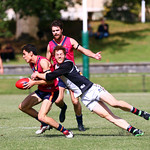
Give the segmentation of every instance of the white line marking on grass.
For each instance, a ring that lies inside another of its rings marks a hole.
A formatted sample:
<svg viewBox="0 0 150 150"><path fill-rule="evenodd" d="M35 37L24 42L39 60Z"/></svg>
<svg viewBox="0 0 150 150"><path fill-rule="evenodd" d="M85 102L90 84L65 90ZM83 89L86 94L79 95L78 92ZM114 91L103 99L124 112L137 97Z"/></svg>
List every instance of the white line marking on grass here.
<svg viewBox="0 0 150 150"><path fill-rule="evenodd" d="M18 129L16 128L23 129L38 129L40 127L5 127L7 126L1 127L0 125L0 129L1 128L14 129Z"/></svg>

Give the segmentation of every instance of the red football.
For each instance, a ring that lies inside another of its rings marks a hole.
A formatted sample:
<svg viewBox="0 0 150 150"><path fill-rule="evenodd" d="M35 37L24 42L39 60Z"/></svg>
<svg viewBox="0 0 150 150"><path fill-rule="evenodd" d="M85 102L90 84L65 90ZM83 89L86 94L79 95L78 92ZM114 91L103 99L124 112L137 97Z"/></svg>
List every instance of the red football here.
<svg viewBox="0 0 150 150"><path fill-rule="evenodd" d="M29 82L29 78L21 78L23 79L19 79L16 83L15 86L20 89L25 90L24 85L25 83Z"/></svg>

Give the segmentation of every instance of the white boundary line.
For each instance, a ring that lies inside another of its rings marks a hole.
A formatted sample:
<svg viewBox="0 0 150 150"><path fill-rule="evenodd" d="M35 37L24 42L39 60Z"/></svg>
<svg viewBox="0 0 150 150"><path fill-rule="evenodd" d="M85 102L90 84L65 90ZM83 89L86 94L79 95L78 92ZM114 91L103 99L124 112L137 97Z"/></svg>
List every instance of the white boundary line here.
<svg viewBox="0 0 150 150"><path fill-rule="evenodd" d="M6 129L4 128L11 129L37 129L41 127L9 127L3 126L5 127L1 126L0 125L0 129Z"/></svg>

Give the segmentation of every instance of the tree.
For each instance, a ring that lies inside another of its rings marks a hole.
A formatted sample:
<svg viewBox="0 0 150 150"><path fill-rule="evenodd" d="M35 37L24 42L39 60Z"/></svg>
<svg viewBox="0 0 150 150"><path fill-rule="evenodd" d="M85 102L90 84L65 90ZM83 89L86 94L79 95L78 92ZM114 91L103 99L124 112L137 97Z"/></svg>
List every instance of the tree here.
<svg viewBox="0 0 150 150"><path fill-rule="evenodd" d="M66 3L67 4L71 4L72 0L12 0L1 0L0 5L1 3L1 7L3 12L3 15L5 11L10 8L14 8L13 9L17 15L16 26L17 29L18 27L18 22L21 18L22 19L26 20L30 15L30 17L34 17L33 16L43 20L46 19L52 20L53 19L60 18L60 10L62 9L66 9L67 7ZM2 21L4 18L4 16L2 16L2 19L0 18ZM35 20L38 24L38 19L36 20L35 18ZM34 18L31 18L31 19L32 20ZM35 25L37 25L36 22ZM30 25L32 25L31 23Z"/></svg>
<svg viewBox="0 0 150 150"><path fill-rule="evenodd" d="M110 17L112 18L110 19L115 19L125 21L131 21L133 22L138 20L139 15L141 11L141 0L112 0L112 3L111 4L106 2L105 6L110 9L106 9L108 10L107 16ZM147 8L150 6L150 2L149 0L145 0Z"/></svg>
<svg viewBox="0 0 150 150"><path fill-rule="evenodd" d="M8 25L7 21L3 21L5 20L3 19L7 17L5 13L4 5L1 1L0 6L0 37L5 37L3 36L7 37L11 36L11 33L8 29Z"/></svg>

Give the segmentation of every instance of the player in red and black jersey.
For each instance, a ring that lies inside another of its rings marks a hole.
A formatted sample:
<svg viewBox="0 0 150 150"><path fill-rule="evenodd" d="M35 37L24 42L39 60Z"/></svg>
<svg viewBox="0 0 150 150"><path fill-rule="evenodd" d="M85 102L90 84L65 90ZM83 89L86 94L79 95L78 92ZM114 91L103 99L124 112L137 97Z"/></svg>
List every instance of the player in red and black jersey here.
<svg viewBox="0 0 150 150"><path fill-rule="evenodd" d="M57 79L55 79L51 81L47 81L36 78L37 79L33 80L29 79L31 80L23 86L28 89L30 89L32 86L37 85L38 85L38 89L34 92L27 96L19 106L19 109L34 118L41 122L41 129L37 131L36 130L36 134L42 134L44 131L49 129L53 127L63 133L67 138L71 138L73 137L73 133L70 131L65 129L62 125L58 123L52 118L47 116L47 115L51 108L53 103L55 102L59 94L58 82ZM26 44L22 49L23 53L23 57L28 64L29 62L31 69L32 67L33 72L38 71L36 72L42 73L54 71L53 70L52 66L49 60L44 57L36 55L36 47L30 44ZM42 105L39 112L38 112L32 107L40 103L41 101L42 103Z"/></svg>

